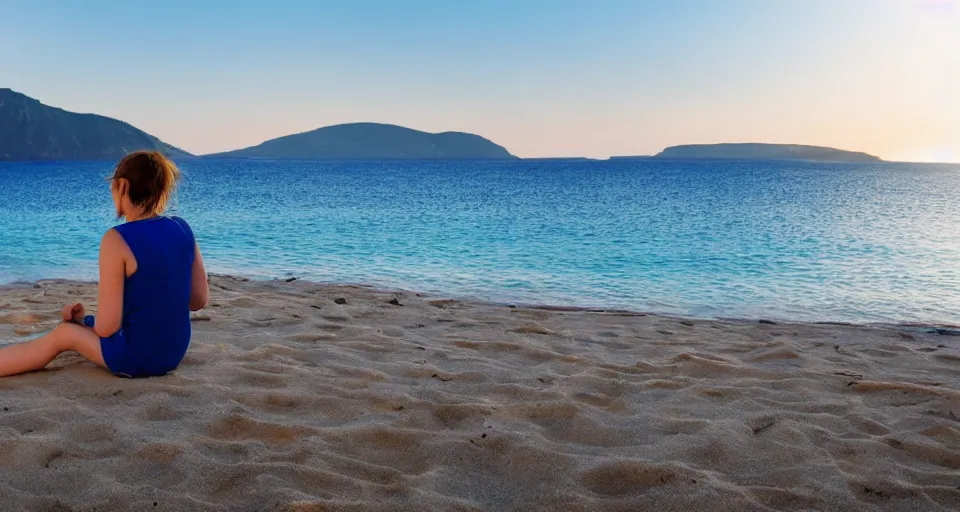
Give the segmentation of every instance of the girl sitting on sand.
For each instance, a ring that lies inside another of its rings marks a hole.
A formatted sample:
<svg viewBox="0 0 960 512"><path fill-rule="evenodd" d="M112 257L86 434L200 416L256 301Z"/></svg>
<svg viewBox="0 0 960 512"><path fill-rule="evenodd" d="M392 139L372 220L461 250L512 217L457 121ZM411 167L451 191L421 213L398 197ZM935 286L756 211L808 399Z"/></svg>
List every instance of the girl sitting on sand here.
<svg viewBox="0 0 960 512"><path fill-rule="evenodd" d="M118 218L125 218L126 222L106 232L101 241L99 257L98 317L85 316L82 304L69 304L63 308L63 323L47 335L28 342L0 349L0 377L42 369L61 352L75 351L90 361L118 375L132 377L164 375L177 367L186 352L191 335L190 312L203 308L207 304L209 290L203 262L191 228L181 218L162 215L180 177L178 169L160 153L143 151L130 154L120 161L111 179L111 191Z"/></svg>

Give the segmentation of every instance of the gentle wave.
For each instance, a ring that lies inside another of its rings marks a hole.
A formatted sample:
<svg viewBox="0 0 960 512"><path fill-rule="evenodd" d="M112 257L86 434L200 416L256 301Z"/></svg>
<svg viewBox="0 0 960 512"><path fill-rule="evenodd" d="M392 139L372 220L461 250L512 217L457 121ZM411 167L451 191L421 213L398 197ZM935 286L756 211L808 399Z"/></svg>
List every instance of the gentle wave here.
<svg viewBox="0 0 960 512"><path fill-rule="evenodd" d="M955 199L960 186L960 167L896 164L857 165L827 164L672 162L354 163L183 161L186 178L175 209L194 225L211 271L269 278L292 275L324 282L361 282L479 299L611 307L693 316L760 317L815 321L960 323L960 207ZM96 279L96 243L113 222L109 194L101 177L109 173L111 163L8 164L0 164L0 280L7 282L45 278Z"/></svg>

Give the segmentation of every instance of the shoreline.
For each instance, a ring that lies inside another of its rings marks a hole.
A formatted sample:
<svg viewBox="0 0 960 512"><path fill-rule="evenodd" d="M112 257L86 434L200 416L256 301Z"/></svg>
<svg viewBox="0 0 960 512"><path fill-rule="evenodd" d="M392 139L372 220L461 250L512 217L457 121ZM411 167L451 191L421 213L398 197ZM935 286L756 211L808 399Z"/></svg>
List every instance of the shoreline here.
<svg viewBox="0 0 960 512"><path fill-rule="evenodd" d="M452 296L437 292L424 292L403 288L386 287L371 283L353 282L315 281L294 276L285 277L259 278L238 274L208 273L208 280L221 279L267 284L294 284L334 288L357 288L382 293L394 293L409 294L421 297L445 298L458 301L487 305L561 312L577 312L631 316L651 316L679 320L708 321L725 321L743 323L758 323L772 325L814 325L848 327L874 328L911 331L926 330L926 334L935 334L943 336L960 336L960 324L937 322L915 322L911 321L891 322L855 322L824 320L818 321L799 320L777 317L739 317L717 316L710 317L628 309L615 307L570 305L553 303L534 303L518 301L490 300L470 297ZM26 288L44 284L96 285L98 281L58 278L46 278L33 281L16 281L0 285L0 291L10 288Z"/></svg>
<svg viewBox="0 0 960 512"><path fill-rule="evenodd" d="M775 510L957 510L960 506L960 347L949 337L877 327L695 319L471 302L398 290L212 276L210 307L192 315L193 339L183 363L170 376L122 380L68 352L41 371L0 380L0 501L15 509L301 510L645 510L653 502L664 510L770 511ZM72 301L94 303L95 285L59 280L0 288L0 340L20 341L57 323L61 304ZM72 482L53 491L51 482Z"/></svg>

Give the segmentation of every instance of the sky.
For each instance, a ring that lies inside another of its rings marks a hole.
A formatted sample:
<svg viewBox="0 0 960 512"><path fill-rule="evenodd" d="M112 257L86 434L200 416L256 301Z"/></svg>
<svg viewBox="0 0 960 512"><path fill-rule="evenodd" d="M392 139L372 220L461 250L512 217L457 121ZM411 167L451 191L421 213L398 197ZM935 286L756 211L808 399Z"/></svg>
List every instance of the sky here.
<svg viewBox="0 0 960 512"><path fill-rule="evenodd" d="M822 145L872 153L888 160L960 162L960 0L472 0L226 1L0 0L0 87L8 87L60 108L118 118L188 151L201 154L247 147L275 137L340 123L366 121L392 123L431 132L462 131L483 135L522 157L642 155L685 143L762 142Z"/></svg>

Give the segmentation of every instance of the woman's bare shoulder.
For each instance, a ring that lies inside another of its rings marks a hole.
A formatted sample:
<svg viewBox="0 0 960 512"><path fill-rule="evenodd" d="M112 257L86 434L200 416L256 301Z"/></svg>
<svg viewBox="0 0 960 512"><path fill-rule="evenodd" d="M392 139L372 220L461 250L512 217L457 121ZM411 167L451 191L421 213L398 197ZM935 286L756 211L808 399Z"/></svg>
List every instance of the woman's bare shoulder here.
<svg viewBox="0 0 960 512"><path fill-rule="evenodd" d="M116 228L111 228L105 232L101 240L100 249L101 247L101 253L116 254L123 256L130 251L129 247L120 232Z"/></svg>
<svg viewBox="0 0 960 512"><path fill-rule="evenodd" d="M114 244L119 242L123 242L123 238L117 229L113 228L109 228L104 234L101 239L101 246L109 244Z"/></svg>

